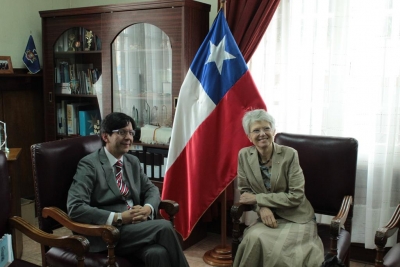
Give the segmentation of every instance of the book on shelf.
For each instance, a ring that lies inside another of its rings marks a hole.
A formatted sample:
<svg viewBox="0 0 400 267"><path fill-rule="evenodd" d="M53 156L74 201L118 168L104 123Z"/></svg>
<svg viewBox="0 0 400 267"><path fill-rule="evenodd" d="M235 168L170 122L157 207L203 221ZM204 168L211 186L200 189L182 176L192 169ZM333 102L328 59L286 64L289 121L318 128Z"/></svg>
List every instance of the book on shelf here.
<svg viewBox="0 0 400 267"><path fill-rule="evenodd" d="M62 115L63 108L62 110L62 105L61 103L57 103L56 105L57 119L57 134L63 134L65 133L64 126L65 123L63 113Z"/></svg>
<svg viewBox="0 0 400 267"><path fill-rule="evenodd" d="M67 111L67 106L68 102L65 100L60 101L62 102L56 103L57 112L56 110L57 116L57 133L63 135L67 135L68 130L67 127L67 114L66 109Z"/></svg>
<svg viewBox="0 0 400 267"><path fill-rule="evenodd" d="M98 134L100 133L100 128L101 118L100 113L98 109L92 109L90 110L80 110L79 113L79 124L80 124L79 128L79 132L81 136L84 136Z"/></svg>
<svg viewBox="0 0 400 267"><path fill-rule="evenodd" d="M97 35L96 37L96 50L102 50L102 45L101 40Z"/></svg>
<svg viewBox="0 0 400 267"><path fill-rule="evenodd" d="M82 28L80 27L78 31L78 38L80 42L80 50L78 51L83 51L85 46L85 37L84 28Z"/></svg>
<svg viewBox="0 0 400 267"><path fill-rule="evenodd" d="M60 61L59 65L60 71L60 77L61 83L69 83L70 81L69 64L69 62L67 61Z"/></svg>
<svg viewBox="0 0 400 267"><path fill-rule="evenodd" d="M6 267L10 265L14 260L12 244L12 236L9 234L5 234L1 237L0 242L0 267Z"/></svg>
<svg viewBox="0 0 400 267"><path fill-rule="evenodd" d="M94 33L93 36L91 45L90 50L92 50L96 51L97 49L97 37Z"/></svg>
<svg viewBox="0 0 400 267"><path fill-rule="evenodd" d="M67 111L66 109L67 115L67 134L70 135L76 135L77 133L77 117L75 108L75 104L71 103L72 104L67 104Z"/></svg>
<svg viewBox="0 0 400 267"><path fill-rule="evenodd" d="M54 70L54 80L56 84L59 83L61 83L60 73L59 68L57 65Z"/></svg>
<svg viewBox="0 0 400 267"><path fill-rule="evenodd" d="M66 94L70 94L72 93L71 90L70 83L56 83L56 93Z"/></svg>

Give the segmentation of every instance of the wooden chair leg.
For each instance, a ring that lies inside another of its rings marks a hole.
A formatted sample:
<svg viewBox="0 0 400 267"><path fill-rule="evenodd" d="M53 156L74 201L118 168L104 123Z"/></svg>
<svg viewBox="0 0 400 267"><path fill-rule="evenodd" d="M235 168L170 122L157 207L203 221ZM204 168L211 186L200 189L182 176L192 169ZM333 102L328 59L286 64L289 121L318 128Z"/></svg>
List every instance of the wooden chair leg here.
<svg viewBox="0 0 400 267"><path fill-rule="evenodd" d="M384 267L383 262L384 251L384 247L377 246L376 248L377 254L376 252L375 265L373 266L378 267Z"/></svg>

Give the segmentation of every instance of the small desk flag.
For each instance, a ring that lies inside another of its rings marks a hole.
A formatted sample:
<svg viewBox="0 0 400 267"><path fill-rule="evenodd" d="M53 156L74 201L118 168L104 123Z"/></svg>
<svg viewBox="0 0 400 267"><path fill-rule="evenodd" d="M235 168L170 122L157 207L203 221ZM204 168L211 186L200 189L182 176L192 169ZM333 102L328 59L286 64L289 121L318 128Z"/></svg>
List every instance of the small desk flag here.
<svg viewBox="0 0 400 267"><path fill-rule="evenodd" d="M30 35L24 54L22 59L25 65L29 71L30 73L34 74L40 71L40 64L38 55L36 49L34 41L32 36Z"/></svg>
<svg viewBox="0 0 400 267"><path fill-rule="evenodd" d="M261 108L267 109L251 76L247 66L229 28L222 10L221 9L211 29L198 51L182 84L173 125L162 194L162 199L172 199L179 203L180 210L175 219L175 227L179 234L186 240L201 217L208 208L235 178L237 170L238 153L240 149L251 144L244 132L241 121L245 112L251 109Z"/></svg>

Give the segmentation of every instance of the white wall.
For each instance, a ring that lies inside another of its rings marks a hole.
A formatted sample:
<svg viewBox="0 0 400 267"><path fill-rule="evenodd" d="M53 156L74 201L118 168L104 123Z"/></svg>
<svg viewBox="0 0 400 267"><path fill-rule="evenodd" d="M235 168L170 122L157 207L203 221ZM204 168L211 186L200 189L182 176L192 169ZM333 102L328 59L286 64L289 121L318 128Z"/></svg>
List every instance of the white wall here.
<svg viewBox="0 0 400 267"><path fill-rule="evenodd" d="M32 34L39 56L40 61L42 54L41 48L42 44L41 21L38 11L43 10L67 8L69 1L63 0L37 0L33 1L19 0L0 0L1 5L0 12L1 21L0 26L0 56L11 56L12 63L14 68L20 68L24 67L22 59L28 39L30 34Z"/></svg>
<svg viewBox="0 0 400 267"><path fill-rule="evenodd" d="M12 63L14 68L25 68L22 59L30 33L33 37L41 65L42 63L42 40L41 19L38 11L46 10L61 9L75 7L102 5L135 2L142 2L146 0L33 0L0 0L0 16L1 20L0 27L0 56L11 56ZM199 0L197 1L207 3L211 5L210 18L210 26L217 13L217 0Z"/></svg>

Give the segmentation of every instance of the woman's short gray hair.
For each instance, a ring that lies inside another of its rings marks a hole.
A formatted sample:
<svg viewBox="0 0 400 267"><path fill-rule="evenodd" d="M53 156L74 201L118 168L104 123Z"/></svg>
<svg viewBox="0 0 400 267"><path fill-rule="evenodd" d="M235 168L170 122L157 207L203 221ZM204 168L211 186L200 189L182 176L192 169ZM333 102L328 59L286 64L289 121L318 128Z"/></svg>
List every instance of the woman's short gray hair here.
<svg viewBox="0 0 400 267"><path fill-rule="evenodd" d="M266 121L270 123L272 130L275 130L275 121L272 115L269 114L266 110L262 109L257 109L246 112L242 120L242 126L247 136L250 132L250 128L253 123L256 122Z"/></svg>

